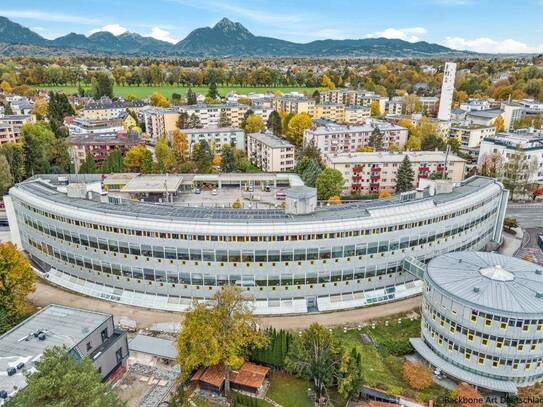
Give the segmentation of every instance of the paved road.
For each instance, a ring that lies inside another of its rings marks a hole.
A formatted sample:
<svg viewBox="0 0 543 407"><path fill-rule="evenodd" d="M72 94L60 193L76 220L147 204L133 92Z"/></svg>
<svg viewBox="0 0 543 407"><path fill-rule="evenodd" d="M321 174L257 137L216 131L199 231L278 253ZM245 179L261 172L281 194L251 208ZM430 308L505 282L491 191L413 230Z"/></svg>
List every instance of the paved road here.
<svg viewBox="0 0 543 407"><path fill-rule="evenodd" d="M130 306L84 296L59 288L41 280L36 282L36 291L29 296L30 303L42 307L53 303L113 314L116 318L125 317L136 321L138 329L149 328L158 323L175 323L183 321L183 314L174 312L160 311ZM419 310L422 298L418 296L404 300L365 308L330 313L290 316L268 317L260 318L262 325L274 327L278 329L298 330L307 328L311 323L317 322L326 326L355 326L371 320L389 317L401 313L407 313Z"/></svg>
<svg viewBox="0 0 543 407"><path fill-rule="evenodd" d="M530 205L516 204L509 204L507 209L506 216L516 218L518 222L521 227L526 228L543 227L543 205L541 204Z"/></svg>

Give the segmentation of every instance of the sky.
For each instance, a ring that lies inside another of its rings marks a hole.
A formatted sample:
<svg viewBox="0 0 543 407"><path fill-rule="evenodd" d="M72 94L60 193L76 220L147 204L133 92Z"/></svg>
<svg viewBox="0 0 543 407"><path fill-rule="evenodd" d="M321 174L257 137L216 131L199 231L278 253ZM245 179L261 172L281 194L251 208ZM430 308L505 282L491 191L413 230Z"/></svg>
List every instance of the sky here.
<svg viewBox="0 0 543 407"><path fill-rule="evenodd" d="M116 35L129 31L174 43L182 39L195 28L213 25L223 17L239 22L256 35L273 37L302 43L323 39L354 39L374 37L398 38L410 41L424 41L441 44L451 48L494 53L543 52L543 0L299 0L0 0L0 14L30 28L42 36L51 39L73 32L87 35L100 30L110 31Z"/></svg>

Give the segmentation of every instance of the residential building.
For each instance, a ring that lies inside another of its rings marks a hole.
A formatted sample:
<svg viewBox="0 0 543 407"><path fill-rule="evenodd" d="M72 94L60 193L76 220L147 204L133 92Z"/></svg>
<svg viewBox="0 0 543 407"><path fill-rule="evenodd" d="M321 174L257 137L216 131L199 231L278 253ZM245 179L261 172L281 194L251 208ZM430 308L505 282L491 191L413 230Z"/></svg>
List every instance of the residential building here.
<svg viewBox="0 0 543 407"><path fill-rule="evenodd" d="M287 172L293 170L296 164L295 157L295 147L289 142L270 133L251 133L246 135L247 155L251 162L265 172Z"/></svg>
<svg viewBox="0 0 543 407"><path fill-rule="evenodd" d="M460 103L460 104L459 108L466 112L475 111L486 110L491 109L491 105L489 101L484 99L469 99L468 101Z"/></svg>
<svg viewBox="0 0 543 407"><path fill-rule="evenodd" d="M481 167L486 160L493 154L499 154L502 158L503 162L506 163L512 158L516 157L518 154L522 154L522 160L534 171L529 176L530 182L543 182L543 131L538 130L531 129L522 129L511 132L498 133L493 137L487 137L481 142L478 159L478 166Z"/></svg>
<svg viewBox="0 0 543 407"><path fill-rule="evenodd" d="M6 391L10 398L27 385L27 375L35 370L35 364L47 349L57 346L65 346L68 354L78 361L84 358L89 358L97 370L102 380L107 379L115 371L125 365L129 353L126 333L114 325L113 316L109 314L69 307L64 305L50 304L40 310L0 336L0 368L2 375L0 382L0 391Z"/></svg>
<svg viewBox="0 0 543 407"><path fill-rule="evenodd" d="M451 109L453 100L454 86L456 70L456 64L451 62L447 62L444 69L442 86L440 100L439 105L439 109L437 118L442 121L449 121L451 118Z"/></svg>
<svg viewBox="0 0 543 407"><path fill-rule="evenodd" d="M18 138L15 133L12 125L0 123L0 145L3 144L10 142L17 142Z"/></svg>
<svg viewBox="0 0 543 407"><path fill-rule="evenodd" d="M343 190L344 194L377 194L382 191L395 192L397 173L400 165L406 155L409 157L414 174L413 189L417 187L420 179L426 179L431 177L444 178L457 183L464 178L466 161L458 156L439 151L422 151L416 152L393 153L389 152L349 153L329 154L325 155L326 166L340 171L345 181ZM444 164L447 157L447 165Z"/></svg>
<svg viewBox="0 0 543 407"><path fill-rule="evenodd" d="M293 201L284 208L249 207L237 209L221 207L224 197L208 198L210 205L186 206L119 200L101 190L102 176L98 174L60 176L47 174L35 176L12 187L4 199L12 240L32 261L50 283L102 300L134 306L180 312L188 311L194 302L208 300L225 285L234 284L244 288L255 313L261 315L332 311L366 306L403 299L421 294L422 282L401 269L401 263L408 254L424 261L441 254L462 250L482 250L490 243L500 241L507 202L507 190L496 180L484 177L473 177L455 184L450 190L435 189L435 195L383 201L362 201L331 206L297 205L297 199L306 199L303 190L286 196ZM250 174L211 174L214 179L230 178L235 189L260 179L262 173ZM155 192L170 176L165 175L147 188ZM190 185L197 176L207 183L207 174L188 175L186 183ZM291 174L278 173L273 176L299 179ZM67 192L78 188L80 195ZM308 212L298 212L301 206Z"/></svg>
<svg viewBox="0 0 543 407"><path fill-rule="evenodd" d="M345 106L343 118L340 122L342 123L354 125L357 124L361 124L371 117L371 111L370 107L364 106Z"/></svg>
<svg viewBox="0 0 543 407"><path fill-rule="evenodd" d="M35 123L36 119L34 115L0 115L0 125L8 125L12 127L13 135L15 139L14 141L18 141L20 137L20 130L24 124L31 123Z"/></svg>
<svg viewBox="0 0 543 407"><path fill-rule="evenodd" d="M419 99L419 103L421 104L421 108L423 112L431 112L439 102L439 98L435 96L420 96Z"/></svg>
<svg viewBox="0 0 543 407"><path fill-rule="evenodd" d="M85 134L92 134L115 133L124 130L122 117L105 120L88 119L77 117L70 120L65 120L70 135Z"/></svg>
<svg viewBox="0 0 543 407"><path fill-rule="evenodd" d="M119 102L114 102L107 98L104 99L99 101L89 103L81 110L80 114L84 119L101 120L107 120L115 118L124 113L129 109L137 113L149 104L140 100Z"/></svg>
<svg viewBox="0 0 543 407"><path fill-rule="evenodd" d="M314 115L315 101L312 99L304 97L288 96L282 96L278 97L274 97L271 101L271 105L272 109L278 111L287 113L307 113L312 116Z"/></svg>
<svg viewBox="0 0 543 407"><path fill-rule="evenodd" d="M324 154L332 153L351 152L356 152L358 147L364 146L368 146L370 137L375 128L378 128L381 133L383 141L383 148L387 149L392 143L401 148L406 144L408 136L408 129L394 124L378 120L369 120L362 125L349 126L347 125L329 124L322 126L313 127L304 131L304 146L313 143Z"/></svg>
<svg viewBox="0 0 543 407"><path fill-rule="evenodd" d="M397 115L401 115L403 111L403 96L394 96L389 99L386 103L385 113L388 115L397 116Z"/></svg>
<svg viewBox="0 0 543 407"><path fill-rule="evenodd" d="M114 150L118 150L122 153L126 152L132 146L143 143L138 134L134 132L121 132L113 133L101 133L97 134L91 133L74 134L66 138L66 143L68 147L68 153L76 171L78 171L86 157L89 152L93 157L98 168L107 157L108 154Z"/></svg>
<svg viewBox="0 0 543 407"><path fill-rule="evenodd" d="M543 102L537 101L533 99L524 99L520 100L515 100L513 103L523 107L523 117L532 117L541 116L543 113Z"/></svg>
<svg viewBox="0 0 543 407"><path fill-rule="evenodd" d="M156 142L159 138L167 135L177 128L177 121L179 117L179 112L177 108L168 108L146 107L140 111L139 116L145 125L145 131L153 142Z"/></svg>
<svg viewBox="0 0 543 407"><path fill-rule="evenodd" d="M386 105L388 101L388 97L379 95L374 92L362 90L338 89L340 90L335 90L325 91L320 93L320 103L338 103L350 106L356 105L357 106L363 106L370 107L372 102L376 101L379 106L380 112L384 113L386 110Z"/></svg>
<svg viewBox="0 0 543 407"><path fill-rule="evenodd" d="M10 106L14 115L31 115L32 113L33 105L29 99L27 98L22 97L22 98L15 100L10 103Z"/></svg>
<svg viewBox="0 0 543 407"><path fill-rule="evenodd" d="M194 105L179 106L179 112L185 112L190 116L194 113L198 118L203 128L219 127L219 124L221 113L224 113L230 122L231 127L235 127L239 128L247 111L252 110L254 114L261 117L265 124L269 115L273 110L273 108L252 106L241 104L219 104L215 105L198 104Z"/></svg>
<svg viewBox="0 0 543 407"><path fill-rule="evenodd" d="M452 123L450 131L449 138L454 138L458 140L461 148L475 148L480 146L482 140L487 137L493 137L496 133L496 128L493 126L487 126L473 125L466 123Z"/></svg>
<svg viewBox="0 0 543 407"><path fill-rule="evenodd" d="M503 102L500 107L503 112L504 126L505 131L510 131L512 128L515 121L522 119L524 112L524 107L517 105L514 103L507 103Z"/></svg>
<svg viewBox="0 0 543 407"><path fill-rule="evenodd" d="M181 129L182 133L186 135L189 148L189 152L192 156L193 147L202 140L205 140L211 147L215 153L219 153L223 145L228 144L237 149L245 152L246 148L244 131L240 128L229 127L225 128L208 128L186 129ZM172 137L173 131L168 133L169 142L172 142Z"/></svg>
<svg viewBox="0 0 543 407"><path fill-rule="evenodd" d="M531 262L498 254L473 251L459 251L434 257L427 265L412 257L404 260L404 269L424 282L422 302L421 337L409 340L417 352L434 369L459 382L465 382L482 389L500 393L516 394L519 387L534 386L543 380L542 343L543 320L543 268Z"/></svg>

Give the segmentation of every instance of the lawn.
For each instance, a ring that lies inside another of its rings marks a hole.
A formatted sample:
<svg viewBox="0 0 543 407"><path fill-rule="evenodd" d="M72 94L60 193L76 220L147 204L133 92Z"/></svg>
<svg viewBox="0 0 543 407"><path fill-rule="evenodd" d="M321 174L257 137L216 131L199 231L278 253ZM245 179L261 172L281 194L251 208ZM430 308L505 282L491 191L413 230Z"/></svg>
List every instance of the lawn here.
<svg viewBox="0 0 543 407"><path fill-rule="evenodd" d="M167 85L160 86L114 86L113 89L114 96L120 96L125 97L131 94L138 98L143 98L148 96L157 91L169 99L173 93L186 94L188 87L173 86ZM264 93L268 91L275 92L283 92L283 93L295 91L300 92L304 92L310 95L318 88L302 87L252 87L230 86L218 86L219 95L223 96L233 90L240 94L246 94L252 92ZM77 86L33 86L37 89L44 89L57 91L61 90L68 94L73 94L77 92ZM208 86L191 87L196 93L207 94L208 90ZM89 91L91 87L84 86L85 91Z"/></svg>
<svg viewBox="0 0 543 407"><path fill-rule="evenodd" d="M420 319L411 320L404 315L391 318L387 327L384 320L377 321L374 328L367 326L360 330L354 329L344 332L341 328L334 331L343 344L349 348L355 347L362 355L364 378L367 386L381 389L393 395L401 395L426 402L431 399L436 400L438 396L448 394L447 390L435 384L429 388L422 391L416 391L410 388L403 378L402 369L405 355L413 351L408 338L420 336ZM364 345L361 340L361 336L365 332L373 341L374 345ZM398 318L401 318L401 323L398 323Z"/></svg>
<svg viewBox="0 0 543 407"><path fill-rule="evenodd" d="M308 396L308 388L311 386L305 381L281 372L277 372L270 378L270 386L268 390L267 395L269 398L286 407L314 407Z"/></svg>

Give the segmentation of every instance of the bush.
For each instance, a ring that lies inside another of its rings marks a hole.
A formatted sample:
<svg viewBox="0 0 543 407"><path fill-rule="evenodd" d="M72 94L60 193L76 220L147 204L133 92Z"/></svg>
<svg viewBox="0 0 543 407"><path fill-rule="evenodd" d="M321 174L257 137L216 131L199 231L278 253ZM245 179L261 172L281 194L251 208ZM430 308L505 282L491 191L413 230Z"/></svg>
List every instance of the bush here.
<svg viewBox="0 0 543 407"><path fill-rule="evenodd" d="M284 360L289 350L292 340L292 334L284 330L276 331L275 329L267 328L268 344L265 348L253 350L249 356L249 360L255 363L261 364L282 369L284 366Z"/></svg>
<svg viewBox="0 0 543 407"><path fill-rule="evenodd" d="M231 401L231 407L269 407L270 404L263 400L258 398L236 392L232 392L229 397Z"/></svg>

